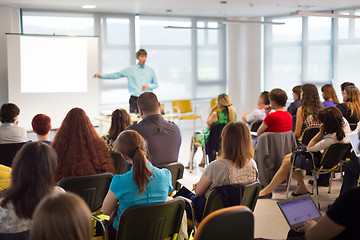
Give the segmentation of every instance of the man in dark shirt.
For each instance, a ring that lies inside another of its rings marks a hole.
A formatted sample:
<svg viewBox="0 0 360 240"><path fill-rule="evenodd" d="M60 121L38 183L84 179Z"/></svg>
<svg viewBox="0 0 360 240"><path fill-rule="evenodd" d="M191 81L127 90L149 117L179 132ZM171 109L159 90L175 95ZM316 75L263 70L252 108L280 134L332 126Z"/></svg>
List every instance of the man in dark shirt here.
<svg viewBox="0 0 360 240"><path fill-rule="evenodd" d="M179 128L175 123L165 120L162 116L160 110L160 104L155 94L151 92L145 92L140 95L137 101L140 115L143 120L138 123L134 123L127 128L127 130L134 130L144 137L148 145L149 159L154 166L159 167L170 163L177 162L178 160L179 149L181 144L181 137Z"/></svg>

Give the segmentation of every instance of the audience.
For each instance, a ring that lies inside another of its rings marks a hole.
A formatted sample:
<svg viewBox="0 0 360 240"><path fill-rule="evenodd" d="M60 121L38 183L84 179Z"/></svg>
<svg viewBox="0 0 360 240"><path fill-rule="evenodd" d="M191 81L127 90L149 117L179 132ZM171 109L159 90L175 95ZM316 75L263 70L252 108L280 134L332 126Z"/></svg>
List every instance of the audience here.
<svg viewBox="0 0 360 240"><path fill-rule="evenodd" d="M242 122L229 122L224 128L222 132L221 155L218 159L210 163L203 173L199 182L194 185L196 195L192 194L189 195L185 194L183 196L191 199L194 205L196 217L197 221L201 221L202 215L207 197L212 189L217 186L233 184L242 184L247 185L257 180L258 173L256 163L252 158L254 153L252 145L250 132L246 124ZM180 192L180 190L178 195L182 195Z"/></svg>
<svg viewBox="0 0 360 240"><path fill-rule="evenodd" d="M267 114L257 132L258 137L265 132L287 132L292 130L292 117L290 113L284 110L284 106L286 105L287 97L286 92L281 89L276 88L272 90L269 95L270 101L270 106L266 110ZM270 112L271 110L275 110L274 112Z"/></svg>
<svg viewBox="0 0 360 240"><path fill-rule="evenodd" d="M23 128L18 126L18 115L20 114L20 110L17 105L16 105L12 103L6 103L4 104L3 104L0 110L0 118L2 125L1 123L0 130L0 144L5 143L18 143L25 142L26 140L26 130Z"/></svg>
<svg viewBox="0 0 360 240"><path fill-rule="evenodd" d="M92 240L92 230L91 213L88 206L86 204L79 196L71 193L59 193L57 194L51 194L43 199L35 209L33 220L33 227L30 236L30 240Z"/></svg>
<svg viewBox="0 0 360 240"><path fill-rule="evenodd" d="M11 181L9 188L0 192L0 233L14 233L28 231L32 225L32 219L35 208L41 199L43 199L46 195L55 191L64 191L60 188L55 186L55 174L57 167L57 157L56 153L49 145L39 142L33 142L25 145L16 155L12 164Z"/></svg>
<svg viewBox="0 0 360 240"><path fill-rule="evenodd" d="M301 142L303 133L306 128L311 127L318 126L320 125L318 115L319 110L323 108L316 86L312 84L305 84L301 86L302 91L300 93L301 105L298 109L296 116L296 124L294 133L295 137L299 138L300 143Z"/></svg>
<svg viewBox="0 0 360 240"><path fill-rule="evenodd" d="M106 172L114 172L113 164L106 144L96 132L84 110L80 108L74 108L69 111L58 130L53 142L51 145L54 148L58 155L58 168L56 174L56 180L58 181L66 177L75 176L91 175Z"/></svg>
<svg viewBox="0 0 360 240"><path fill-rule="evenodd" d="M117 109L112 113L111 118L111 123L110 128L107 135L102 137L105 141L109 147L109 151L113 151L113 143L121 132L125 130L131 123L131 118L129 114L127 113L125 109Z"/></svg>
<svg viewBox="0 0 360 240"><path fill-rule="evenodd" d="M49 138L49 134L51 129L51 118L48 116L44 114L37 114L32 120L32 124L33 132L37 135L38 141L45 142L43 143L49 144L51 143Z"/></svg>
<svg viewBox="0 0 360 240"><path fill-rule="evenodd" d="M295 86L292 90L293 93L292 93L294 101L294 102L290 104L290 105L287 109L288 112L293 116L295 116L297 113L297 111L301 104L300 97L300 93L302 92L302 88L301 85L297 85L299 86Z"/></svg>
<svg viewBox="0 0 360 240"><path fill-rule="evenodd" d="M131 130L124 130L118 137L114 143L115 150L119 151L125 159L132 162L133 166L130 171L122 175L115 175L112 181L108 192L103 203L102 210L104 214L111 215L114 209L116 216L112 226L113 228L109 227L109 232L112 237L115 237L119 219L121 214L126 208L137 205L144 205L162 202L166 201L169 191L173 191L170 171L166 168L160 169L152 165L148 160L146 156L147 152L147 144L143 137L135 131ZM115 209L118 201L118 210Z"/></svg>
<svg viewBox="0 0 360 240"><path fill-rule="evenodd" d="M254 121L259 120L263 120L265 117L266 116L265 109L270 103L269 98L269 92L267 91L265 91L261 93L258 99L258 103L257 108L256 107L253 111L246 113L242 116L242 120L247 123L249 124Z"/></svg>
<svg viewBox="0 0 360 240"><path fill-rule="evenodd" d="M360 95L359 90L357 87L353 86L348 86L344 89L343 94L343 99L344 103L339 104L336 106L342 113L344 117L349 123L350 124L357 124L357 123L360 119Z"/></svg>
<svg viewBox="0 0 360 240"><path fill-rule="evenodd" d="M336 107L337 104L339 104L339 100L338 100L334 87L333 88L332 84L326 84L321 88L322 94L322 96L325 101L323 102L323 106L326 107L327 107L331 106Z"/></svg>
<svg viewBox="0 0 360 240"><path fill-rule="evenodd" d="M127 128L127 130L135 130L148 142L149 160L154 166L159 167L178 161L178 157L181 141L181 136L179 128L175 123L165 120L162 116L160 110L160 104L155 94L150 92L145 92L140 95L137 101L140 115L143 120L138 123L134 123Z"/></svg>
<svg viewBox="0 0 360 240"><path fill-rule="evenodd" d="M350 142L347 135L351 132L348 122L346 120L338 109L334 107L329 107L324 109L320 110L319 115L319 119L321 123L320 127L320 131L310 142L307 147L307 151L313 152L314 156L314 165L320 165L321 155L320 151L324 150L331 145L339 142L344 143ZM285 155L282 164L280 168L277 172L268 186L261 191L259 195L264 198L271 198L272 194L271 193L274 189L286 179L291 168L292 153ZM291 194L294 196L298 196L309 193L309 192L304 183L301 171L294 171L293 176L298 182L298 189Z"/></svg>

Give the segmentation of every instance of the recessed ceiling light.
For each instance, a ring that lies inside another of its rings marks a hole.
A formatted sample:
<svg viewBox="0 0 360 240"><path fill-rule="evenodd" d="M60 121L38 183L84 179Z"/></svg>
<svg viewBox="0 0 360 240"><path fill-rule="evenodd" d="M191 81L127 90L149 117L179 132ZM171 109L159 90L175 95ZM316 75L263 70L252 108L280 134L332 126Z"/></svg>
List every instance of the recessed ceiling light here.
<svg viewBox="0 0 360 240"><path fill-rule="evenodd" d="M82 8L91 9L96 8L96 5L83 5Z"/></svg>

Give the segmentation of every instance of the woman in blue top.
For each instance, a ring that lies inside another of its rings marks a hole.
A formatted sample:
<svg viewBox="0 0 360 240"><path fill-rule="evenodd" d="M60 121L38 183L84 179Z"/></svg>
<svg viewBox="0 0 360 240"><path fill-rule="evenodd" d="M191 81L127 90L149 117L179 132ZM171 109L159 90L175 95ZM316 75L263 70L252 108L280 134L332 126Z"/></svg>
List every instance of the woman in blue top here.
<svg viewBox="0 0 360 240"><path fill-rule="evenodd" d="M119 204L113 225L114 229L117 229L119 218L121 214L126 208L137 205L144 205L163 202L167 199L168 193L173 190L171 179L171 172L167 169L159 169L155 167L147 160L146 155L147 147L146 142L140 134L133 130L126 130L121 133L115 141L113 145L115 149L120 152L124 159L132 162L133 166L130 171L122 175L115 175L111 183L108 193L104 200L102 208L104 214L111 215L117 204L118 201ZM111 234L112 230L109 229L109 234Z"/></svg>

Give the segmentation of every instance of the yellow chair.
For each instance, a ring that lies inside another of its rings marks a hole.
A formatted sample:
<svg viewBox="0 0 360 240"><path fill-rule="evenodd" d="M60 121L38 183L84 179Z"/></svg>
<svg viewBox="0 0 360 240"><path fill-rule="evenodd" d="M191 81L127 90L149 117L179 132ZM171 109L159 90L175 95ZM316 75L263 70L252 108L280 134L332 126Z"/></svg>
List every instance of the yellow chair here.
<svg viewBox="0 0 360 240"><path fill-rule="evenodd" d="M179 121L179 128L181 120L193 120L194 122L194 131L195 129L196 118L201 120L201 116L196 114L197 113L193 111L192 104L190 100L176 100L172 102L172 104L174 113L178 115Z"/></svg>
<svg viewBox="0 0 360 240"><path fill-rule="evenodd" d="M210 106L211 110L216 104L216 98L214 98L211 100Z"/></svg>

